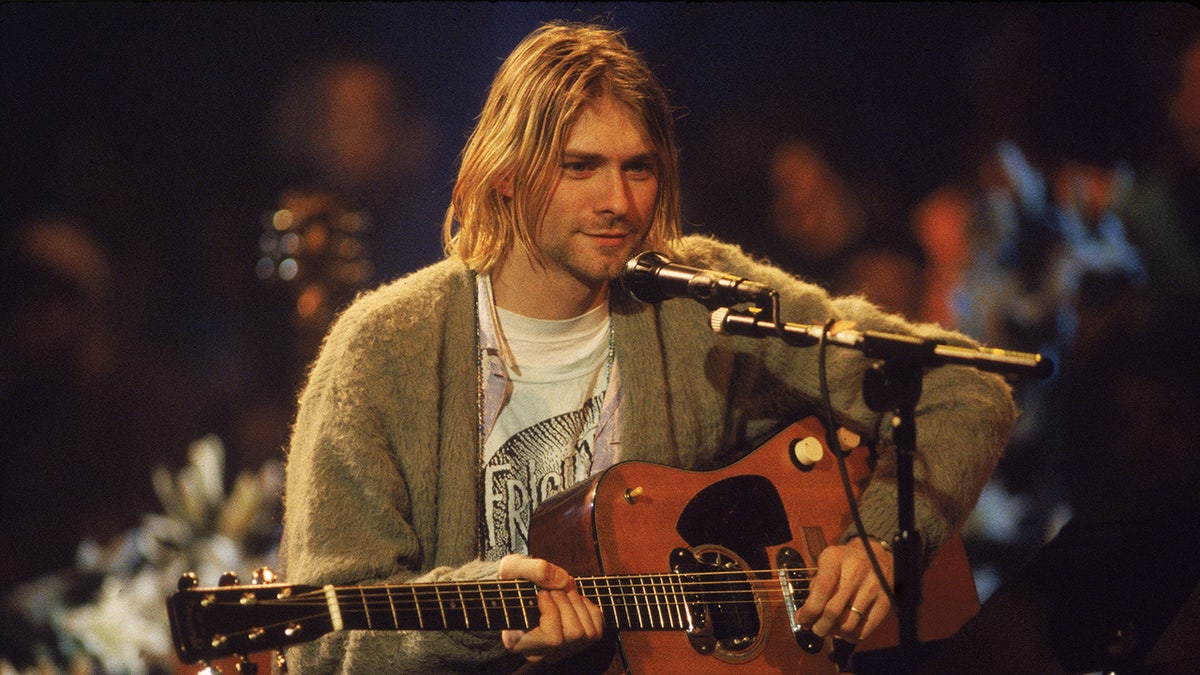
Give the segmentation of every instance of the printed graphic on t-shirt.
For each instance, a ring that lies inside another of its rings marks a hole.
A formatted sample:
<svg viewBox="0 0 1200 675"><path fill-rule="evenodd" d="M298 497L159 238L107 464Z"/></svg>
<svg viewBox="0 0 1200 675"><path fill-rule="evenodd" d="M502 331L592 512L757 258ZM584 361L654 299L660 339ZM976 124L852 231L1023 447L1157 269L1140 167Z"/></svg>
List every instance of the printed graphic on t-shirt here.
<svg viewBox="0 0 1200 675"><path fill-rule="evenodd" d="M484 534L484 552L488 559L497 559L510 552L527 553L529 527L533 513L544 500L589 476L593 456L593 443L603 396L596 396L586 402L581 409L550 418L511 436L496 452L484 468L484 485L486 528Z"/></svg>

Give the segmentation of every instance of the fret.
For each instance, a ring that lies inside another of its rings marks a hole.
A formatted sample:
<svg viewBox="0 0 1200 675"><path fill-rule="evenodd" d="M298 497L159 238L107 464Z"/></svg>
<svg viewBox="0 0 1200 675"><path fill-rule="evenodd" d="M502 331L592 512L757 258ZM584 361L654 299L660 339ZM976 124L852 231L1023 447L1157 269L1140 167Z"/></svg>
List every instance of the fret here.
<svg viewBox="0 0 1200 675"><path fill-rule="evenodd" d="M425 589L422 585L385 586L388 591L388 602L391 606L391 620L397 628L409 629L420 628L425 628L425 617L421 615L421 608L420 589ZM383 623L385 616L378 622ZM396 589L396 594L392 593L392 589Z"/></svg>
<svg viewBox="0 0 1200 675"><path fill-rule="evenodd" d="M605 577L601 579L604 584L604 593L607 599L605 618L610 621L614 628L620 628L624 627L618 612L619 606L619 596L615 595L613 591L613 586L611 578Z"/></svg>
<svg viewBox="0 0 1200 675"><path fill-rule="evenodd" d="M645 629L650 620L650 608L643 603L637 602L636 598L645 597L647 594L647 587L643 577L635 577L636 581L637 591L632 596L637 617L637 628L641 629Z"/></svg>
<svg viewBox="0 0 1200 675"><path fill-rule="evenodd" d="M467 605L463 592L462 584L456 584L456 589L459 600L459 605L463 615L464 628L471 629L471 623Z"/></svg>
<svg viewBox="0 0 1200 675"><path fill-rule="evenodd" d="M526 599L524 596L523 587L517 585L517 604L521 609L521 619L531 628L536 625L536 621L529 621L528 605Z"/></svg>
<svg viewBox="0 0 1200 675"><path fill-rule="evenodd" d="M418 625L421 630L426 628L424 617L418 595L417 596L416 585L412 586L409 586L410 592L413 597L413 602L414 612L416 613L418 621Z"/></svg>
<svg viewBox="0 0 1200 675"><path fill-rule="evenodd" d="M671 575L665 574L659 574L660 591L662 594L662 606L666 611L666 621L662 627L667 628L679 628L679 616L676 612L677 608L676 603L672 602L671 591Z"/></svg>
<svg viewBox="0 0 1200 675"><path fill-rule="evenodd" d="M519 628L528 629L534 626L529 620L521 592L521 587L516 584L502 584L499 588L500 604L502 608L504 617L504 625L511 628Z"/></svg>
<svg viewBox="0 0 1200 675"><path fill-rule="evenodd" d="M681 576L673 573L670 577L670 587L671 605L674 609L675 613L675 628L684 629L689 628L689 622L686 617L687 611L684 590Z"/></svg>
<svg viewBox="0 0 1200 675"><path fill-rule="evenodd" d="M441 621L440 627L445 629L449 625L446 614L445 608L445 604L442 599L441 592L441 587L437 585L432 585L431 588L433 589L438 611L440 613Z"/></svg>
<svg viewBox="0 0 1200 675"><path fill-rule="evenodd" d="M367 623L367 629L370 630L374 628L372 623L371 610L370 606L368 602L364 586L360 586L358 589L364 613Z"/></svg>
<svg viewBox="0 0 1200 675"><path fill-rule="evenodd" d="M485 593L484 585L481 583L476 585L475 589L479 597L479 606L481 607L484 620L485 627L488 631L493 629L493 625L490 611L494 605L495 600L490 600Z"/></svg>
<svg viewBox="0 0 1200 675"><path fill-rule="evenodd" d="M632 583L632 577L625 577L618 581L620 593L621 606L623 610L624 619L623 628L633 628L637 623L631 616L631 609L636 607L636 603L630 601L633 596Z"/></svg>
<svg viewBox="0 0 1200 675"><path fill-rule="evenodd" d="M672 574L665 574L660 576L663 584L662 589L664 606L666 611L667 621L665 628L676 628L680 627L678 609L678 604L675 600L673 582L676 576Z"/></svg>
<svg viewBox="0 0 1200 675"><path fill-rule="evenodd" d="M620 606L620 596L613 591L613 580L609 577L603 577L596 580L597 592L600 593L599 584L602 580L604 587L603 592L607 598L607 603L603 608L605 611L605 617L615 629L625 628L625 624L621 621Z"/></svg>
<svg viewBox="0 0 1200 675"><path fill-rule="evenodd" d="M392 595L392 588L386 585L385 589L393 621L393 627L398 630L400 627L399 619L397 614L395 602Z"/></svg>
<svg viewBox="0 0 1200 675"><path fill-rule="evenodd" d="M647 602L647 607L650 623L650 628L662 626L663 622L662 609L659 590L657 586L657 577L652 575L646 575L646 581L649 591L646 596Z"/></svg>

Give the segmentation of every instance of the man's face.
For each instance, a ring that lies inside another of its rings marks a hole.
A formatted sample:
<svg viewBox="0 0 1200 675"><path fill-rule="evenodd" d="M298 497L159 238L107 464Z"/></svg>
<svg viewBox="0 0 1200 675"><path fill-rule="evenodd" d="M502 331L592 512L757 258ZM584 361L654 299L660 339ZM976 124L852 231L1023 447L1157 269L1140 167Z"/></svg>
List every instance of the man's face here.
<svg viewBox="0 0 1200 675"><path fill-rule="evenodd" d="M547 274L567 274L590 286L616 278L625 263L644 241L653 216L658 192L658 158L647 142L641 121L628 107L606 97L585 108L567 136L557 180L552 188L543 220L534 233L534 241L545 260Z"/></svg>

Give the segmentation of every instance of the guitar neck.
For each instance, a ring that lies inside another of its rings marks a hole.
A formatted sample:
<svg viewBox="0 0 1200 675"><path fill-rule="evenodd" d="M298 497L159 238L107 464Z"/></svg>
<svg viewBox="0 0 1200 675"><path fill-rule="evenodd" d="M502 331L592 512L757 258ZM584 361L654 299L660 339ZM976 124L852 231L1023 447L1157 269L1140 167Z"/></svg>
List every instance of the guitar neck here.
<svg viewBox="0 0 1200 675"><path fill-rule="evenodd" d="M331 587L323 590L333 629L404 630L474 630L531 629L537 625L540 617L537 601L537 587L531 582L520 580L445 582L420 584ZM690 625L687 601L690 583L679 573L627 576L579 578L575 581L579 592L602 609L607 626L628 630L681 630Z"/></svg>
<svg viewBox="0 0 1200 675"><path fill-rule="evenodd" d="M305 642L330 632L345 630L452 630L489 631L508 629L528 630L538 625L540 617L536 585L526 580L490 580L391 585L311 586L272 584L184 589L172 596L168 603L173 639L180 657L186 663L238 653ZM577 590L601 608L607 626L623 630L682 630L695 626L701 613L699 597L731 592L728 583L718 577L668 573L660 574L576 578ZM742 602L746 598L726 596L724 602ZM731 591L742 596L750 591L744 589Z"/></svg>

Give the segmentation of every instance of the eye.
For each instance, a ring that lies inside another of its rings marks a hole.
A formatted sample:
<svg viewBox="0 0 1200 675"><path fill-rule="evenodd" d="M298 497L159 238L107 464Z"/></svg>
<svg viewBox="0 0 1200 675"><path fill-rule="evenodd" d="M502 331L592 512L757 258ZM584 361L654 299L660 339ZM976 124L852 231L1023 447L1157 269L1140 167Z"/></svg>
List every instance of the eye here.
<svg viewBox="0 0 1200 675"><path fill-rule="evenodd" d="M654 177L655 173L655 167L653 163L649 161L637 161L627 165L625 169L633 180L645 180Z"/></svg>
<svg viewBox="0 0 1200 675"><path fill-rule="evenodd" d="M568 177L575 178L583 178L589 176L594 170L594 165L590 162L582 160L572 160L564 162L562 166L564 172Z"/></svg>

